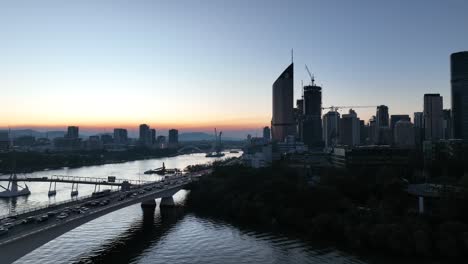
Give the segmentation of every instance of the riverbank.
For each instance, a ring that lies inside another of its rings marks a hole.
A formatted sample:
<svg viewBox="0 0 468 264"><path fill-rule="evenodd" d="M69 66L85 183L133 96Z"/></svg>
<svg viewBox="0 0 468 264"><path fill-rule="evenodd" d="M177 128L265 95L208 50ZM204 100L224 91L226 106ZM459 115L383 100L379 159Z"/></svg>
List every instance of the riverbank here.
<svg viewBox="0 0 468 264"><path fill-rule="evenodd" d="M155 158L173 157L178 155L177 150L173 149L157 149L136 148L123 151L108 151L104 150L90 151L64 152L28 152L4 153L0 153L0 173L11 173L14 163L16 173L28 173L38 171L64 168L62 167L75 168L86 166L100 165Z"/></svg>
<svg viewBox="0 0 468 264"><path fill-rule="evenodd" d="M311 186L305 177L299 175L293 170L280 165L272 168L266 168L257 170L240 166L216 167L212 175L204 178L190 186L192 190L186 202L188 208L197 213L206 214L239 223L258 226L298 234L309 240L323 241L338 247L342 247L365 254L369 252L386 256L414 257L427 260L440 259L444 261L451 260L455 261L468 255L468 219L465 208L467 203L456 203L452 200L442 201L434 205L435 209L444 209L442 214L427 216L416 215L411 206L411 198L404 192L401 180L391 171L382 171L372 177L368 175L348 175L344 172L331 169L323 173L320 185Z"/></svg>

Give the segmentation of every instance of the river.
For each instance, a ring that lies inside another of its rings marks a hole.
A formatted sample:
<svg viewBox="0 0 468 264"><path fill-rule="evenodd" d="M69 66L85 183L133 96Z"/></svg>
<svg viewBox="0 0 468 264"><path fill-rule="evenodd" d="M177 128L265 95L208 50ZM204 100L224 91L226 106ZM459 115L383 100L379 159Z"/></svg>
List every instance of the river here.
<svg viewBox="0 0 468 264"><path fill-rule="evenodd" d="M333 248L321 248L295 238L279 234L237 227L222 221L197 216L182 209L171 209L160 211L159 207L152 213L144 212L139 205L133 205L111 213L87 223L51 241L15 262L19 264L54 263L200 263L219 263L344 263L372 263L370 261L348 254ZM30 177L48 177L52 175L63 175L93 177L105 177L112 175L122 178L136 180L155 180L158 176L143 175L144 171L161 166L164 161L166 167L182 169L188 165L204 163L214 160L210 158L205 158L203 154L192 154L172 157L84 167L79 168L44 171L18 175ZM12 210L19 210L29 207L70 199L71 184L57 184L57 196L50 198L46 195L50 185L46 183L32 183L28 185L33 194L16 199L0 199L0 214L5 214ZM88 195L94 190L94 186L79 186L79 196ZM183 205L187 192L182 190L174 196L176 202ZM239 155L227 153L226 158Z"/></svg>

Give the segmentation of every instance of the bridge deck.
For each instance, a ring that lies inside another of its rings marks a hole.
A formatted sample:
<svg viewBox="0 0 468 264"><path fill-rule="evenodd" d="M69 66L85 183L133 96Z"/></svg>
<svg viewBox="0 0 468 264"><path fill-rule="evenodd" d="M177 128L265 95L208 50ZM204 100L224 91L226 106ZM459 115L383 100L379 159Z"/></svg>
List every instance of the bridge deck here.
<svg viewBox="0 0 468 264"><path fill-rule="evenodd" d="M124 181L128 182L133 185L140 185L154 183L154 181L129 180L123 179L116 179L110 182L108 178L95 178L91 177L71 176L54 175L50 177L27 177L14 179L6 178L0 178L0 182L2 181L6 182L10 181L25 182L53 182L66 183L85 184L98 185L117 186L121 186Z"/></svg>

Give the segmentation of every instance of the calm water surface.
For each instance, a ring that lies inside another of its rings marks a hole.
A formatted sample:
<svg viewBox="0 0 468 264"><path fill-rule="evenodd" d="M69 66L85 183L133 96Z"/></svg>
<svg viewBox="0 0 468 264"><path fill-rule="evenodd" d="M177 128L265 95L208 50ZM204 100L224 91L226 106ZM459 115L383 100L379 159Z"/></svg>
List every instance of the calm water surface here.
<svg viewBox="0 0 468 264"><path fill-rule="evenodd" d="M203 263L211 264L220 263L330 263L371 263L332 248L320 249L295 238L282 235L239 228L224 222L201 217L185 212L181 209L167 209L151 211L143 211L139 205L133 205L111 213L87 223L51 241L15 262L19 264L54 263ZM25 176L43 177L57 174L96 177L106 177L113 174L119 178L151 180L158 176L148 176L141 174L146 170L160 166L164 161L167 167L183 168L188 165L209 162L202 153L175 157L78 168L31 173ZM57 196L51 199L47 198L48 184L32 183L30 187L32 194L28 197L15 200L0 200L0 214L34 205L42 205L52 202L70 199L70 184L57 184ZM187 192L182 190L174 196L176 203L183 204ZM80 195L90 194L95 188L91 186L80 186Z"/></svg>

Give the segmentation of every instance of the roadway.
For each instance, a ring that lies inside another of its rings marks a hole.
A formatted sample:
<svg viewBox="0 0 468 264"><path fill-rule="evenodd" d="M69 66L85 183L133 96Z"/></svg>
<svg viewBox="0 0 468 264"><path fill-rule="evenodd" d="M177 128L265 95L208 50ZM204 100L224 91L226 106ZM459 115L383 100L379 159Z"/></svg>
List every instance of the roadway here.
<svg viewBox="0 0 468 264"><path fill-rule="evenodd" d="M211 170L206 171L173 177L161 182L156 182L135 186L129 191L117 191L111 192L102 197L88 197L83 199L79 199L66 203L54 205L1 219L0 222L7 231L0 234L0 263L11 263L35 249L55 238L83 224L106 214L134 204L165 197L171 197L186 185L192 181L192 177L199 177L203 174L207 173Z"/></svg>

